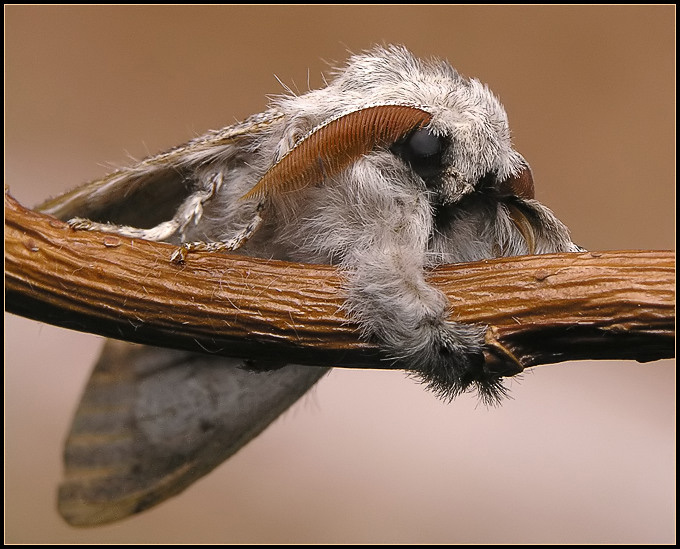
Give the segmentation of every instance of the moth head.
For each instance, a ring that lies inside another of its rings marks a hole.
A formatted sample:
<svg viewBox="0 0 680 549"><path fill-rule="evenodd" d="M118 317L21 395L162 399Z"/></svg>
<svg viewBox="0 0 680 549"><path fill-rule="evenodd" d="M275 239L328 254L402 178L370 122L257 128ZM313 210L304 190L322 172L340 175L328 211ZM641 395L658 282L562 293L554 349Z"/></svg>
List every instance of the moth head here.
<svg viewBox="0 0 680 549"><path fill-rule="evenodd" d="M287 118L276 160L257 185L247 196L263 198L272 193L285 193L327 180L373 150L388 149L411 166L415 174L445 201L453 202L475 189L482 179L491 174L500 182L517 176L526 168L526 162L511 146L507 116L502 105L489 89L478 81L461 76L449 63L439 60L419 60L401 45L376 48L350 58L346 67L340 69L327 87L298 96L285 96L275 99L275 105Z"/></svg>
<svg viewBox="0 0 680 549"><path fill-rule="evenodd" d="M262 203L273 197L287 195L308 187L331 181L354 163L373 153L391 154L396 167L402 166L406 178L425 193L434 207L455 205L471 194L485 193L491 196L525 199L533 199L533 182L528 164L512 146L506 112L500 102L487 87L476 80L463 77L445 61L420 61L403 47L393 46L386 48L378 48L351 58L348 64L325 89L313 91L298 97L280 98L277 107L289 115L278 158L245 197ZM516 208L517 219L517 227L531 227ZM529 243L531 238L526 229L520 229Z"/></svg>
<svg viewBox="0 0 680 549"><path fill-rule="evenodd" d="M433 200L442 205L454 204L472 192L494 192L500 196L516 196L523 199L534 199L534 186L532 173L528 164L520 154L511 149L497 156L493 153L484 163L481 159L477 165L468 162L469 156L474 156L475 152L465 151L460 153L461 144L454 141L450 134L435 131L430 127L423 127L412 130L390 146L391 152L405 162L433 196ZM474 146L471 151L479 151Z"/></svg>
<svg viewBox="0 0 680 549"><path fill-rule="evenodd" d="M456 152L456 146L462 146L449 134L435 131L430 127L422 127L409 132L391 146L390 151L404 161L418 178L422 180L434 208L447 207L451 208L469 199L474 199L476 195L504 203L504 211L526 242L528 251L533 254L536 249L536 218L527 214L522 205L528 200L533 201L535 195L533 177L530 166L520 154L511 149L489 157L487 165L480 162L484 169L466 163L468 157L475 155L469 152L461 154ZM490 138L486 143L494 141Z"/></svg>

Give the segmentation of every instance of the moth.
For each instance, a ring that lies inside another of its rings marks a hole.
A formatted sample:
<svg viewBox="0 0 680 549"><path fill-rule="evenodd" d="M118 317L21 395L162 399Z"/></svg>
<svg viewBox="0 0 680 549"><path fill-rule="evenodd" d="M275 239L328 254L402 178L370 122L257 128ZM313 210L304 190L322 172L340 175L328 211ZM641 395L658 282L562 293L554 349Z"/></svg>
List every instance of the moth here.
<svg viewBox="0 0 680 549"><path fill-rule="evenodd" d="M395 363L416 374L438 395L448 399L475 389L485 401L498 401L505 393L501 377L519 372L521 366L498 372L485 363L484 326L456 323L446 297L427 282L427 271L438 264L476 261L501 256L579 251L566 228L547 207L535 200L531 167L512 146L506 111L490 90L478 80L462 76L444 60L418 60L403 46L386 46L351 56L345 67L336 70L326 88L272 98L270 108L239 123L206 134L46 202L39 208L82 230L100 230L138 238L175 243L179 248L172 261L190 261L192 250L224 251L264 258L336 265L346 278L346 310ZM93 525L115 521L148 508L186 488L242 447L313 386L332 366L253 364L249 361L108 341L95 367L79 405L65 448L65 479L59 489L59 511L71 525Z"/></svg>

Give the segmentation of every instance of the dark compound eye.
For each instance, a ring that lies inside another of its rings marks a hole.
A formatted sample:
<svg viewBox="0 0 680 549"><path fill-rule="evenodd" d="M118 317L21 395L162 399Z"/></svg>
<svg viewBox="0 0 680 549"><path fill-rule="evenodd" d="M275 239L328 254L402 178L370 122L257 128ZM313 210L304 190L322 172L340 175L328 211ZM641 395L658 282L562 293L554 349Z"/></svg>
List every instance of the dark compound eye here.
<svg viewBox="0 0 680 549"><path fill-rule="evenodd" d="M437 135L426 129L417 129L392 145L391 151L408 163L417 174L425 180L430 179L440 174L443 164L442 160L446 144L446 139L442 136Z"/></svg>

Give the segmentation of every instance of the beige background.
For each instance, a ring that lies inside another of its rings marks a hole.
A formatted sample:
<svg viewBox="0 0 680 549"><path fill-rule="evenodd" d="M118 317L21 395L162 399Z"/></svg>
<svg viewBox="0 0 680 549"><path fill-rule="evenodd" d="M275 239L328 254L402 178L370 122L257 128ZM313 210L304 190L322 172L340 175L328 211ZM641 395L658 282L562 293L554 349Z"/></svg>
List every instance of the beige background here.
<svg viewBox="0 0 680 549"><path fill-rule="evenodd" d="M112 166L180 143L208 129L226 125L264 108L266 95L283 91L273 75L301 90L321 86L325 61L344 61L347 50L359 51L376 43L403 43L419 55L445 57L464 74L486 81L507 106L517 146L533 166L538 195L571 227L575 241L593 250L633 248L674 249L675 7L341 7L48 7L6 6L5 176L13 194L27 206L104 173ZM447 406L400 373L335 370L314 392L236 456L182 494L151 511L113 526L80 531L63 524L54 508L62 441L100 339L6 315L5 342L5 521L6 541L27 543L166 542L310 542L667 543L675 541L675 361L574 363L539 368L510 383L514 399L498 409L486 409L468 395Z"/></svg>

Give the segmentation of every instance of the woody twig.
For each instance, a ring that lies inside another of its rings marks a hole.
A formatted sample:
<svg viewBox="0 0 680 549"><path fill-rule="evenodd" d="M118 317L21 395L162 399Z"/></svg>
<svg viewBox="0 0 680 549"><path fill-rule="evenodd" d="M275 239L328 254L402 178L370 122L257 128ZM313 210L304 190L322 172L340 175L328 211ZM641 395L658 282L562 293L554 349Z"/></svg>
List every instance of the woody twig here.
<svg viewBox="0 0 680 549"><path fill-rule="evenodd" d="M8 312L59 326L134 342L224 355L258 358L268 357L287 362L354 367L393 368L373 342L361 338L358 327L344 311L343 274L332 267L257 259L231 254L192 253L182 266L170 261L174 246L95 232L75 231L59 220L26 209L5 194L5 304ZM629 359L645 362L675 356L675 253L671 251L609 251L517 257L438 267L431 274L431 281L450 297L453 320L488 325L487 342L516 358L526 367L577 359Z"/></svg>

